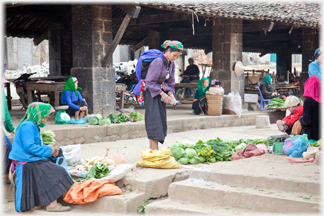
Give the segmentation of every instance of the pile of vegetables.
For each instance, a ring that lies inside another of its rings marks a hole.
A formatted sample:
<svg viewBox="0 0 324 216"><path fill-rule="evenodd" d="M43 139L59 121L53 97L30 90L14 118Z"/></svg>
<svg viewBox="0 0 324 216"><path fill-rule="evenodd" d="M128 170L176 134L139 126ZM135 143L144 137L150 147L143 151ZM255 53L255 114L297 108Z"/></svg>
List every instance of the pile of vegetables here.
<svg viewBox="0 0 324 216"><path fill-rule="evenodd" d="M101 163L95 163L91 168L85 179L86 180L93 178L99 179L103 177L104 177L111 172L111 168L110 168L106 165L104 163L100 162Z"/></svg>
<svg viewBox="0 0 324 216"><path fill-rule="evenodd" d="M43 143L44 145L48 145L51 146L55 144L56 140L54 139L55 135L53 131L47 130L45 131L40 131L40 133L42 137Z"/></svg>
<svg viewBox="0 0 324 216"><path fill-rule="evenodd" d="M89 115L85 117L87 123L88 123L91 125L103 125L116 124L128 122L136 122L144 120L144 115L138 112L132 112L131 111L130 116L124 115L126 114L121 113L118 115L114 114L110 114L107 118L102 117L100 114L94 115Z"/></svg>
<svg viewBox="0 0 324 216"><path fill-rule="evenodd" d="M321 139L313 143L310 143L310 146L319 147L320 147L322 142Z"/></svg>
<svg viewBox="0 0 324 216"><path fill-rule="evenodd" d="M285 107L285 100L277 97L276 98L272 98L269 103L267 107L268 108L274 108Z"/></svg>
<svg viewBox="0 0 324 216"><path fill-rule="evenodd" d="M239 139L234 139L222 140L219 138L215 139L211 139L204 143L201 139L196 143L188 141L182 142L183 143L177 142L173 143L169 148L171 151L171 156L173 156L177 162L183 165L188 164L196 164L205 162L212 163L220 161L230 161L233 154L238 151L245 148L248 143L252 143L256 145L259 144L263 144L268 147L268 139L258 138L248 139L244 141L243 139L237 140Z"/></svg>

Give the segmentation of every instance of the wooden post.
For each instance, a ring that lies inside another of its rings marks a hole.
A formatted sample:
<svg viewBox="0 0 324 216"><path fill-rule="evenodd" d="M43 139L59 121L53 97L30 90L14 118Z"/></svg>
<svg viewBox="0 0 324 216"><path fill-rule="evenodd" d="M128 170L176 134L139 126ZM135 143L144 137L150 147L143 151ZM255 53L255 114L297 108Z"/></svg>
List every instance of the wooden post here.
<svg viewBox="0 0 324 216"><path fill-rule="evenodd" d="M28 84L31 84L27 82L26 85L27 85L26 89L27 87L27 98L28 104L26 105L29 105L32 101L32 93L30 89L30 85Z"/></svg>
<svg viewBox="0 0 324 216"><path fill-rule="evenodd" d="M275 88L276 79L275 72L273 72L273 73L273 77L272 75L273 79L273 86L275 90ZM270 75L270 72L269 73Z"/></svg>
<svg viewBox="0 0 324 216"><path fill-rule="evenodd" d="M287 79L289 85L289 70L287 70Z"/></svg>

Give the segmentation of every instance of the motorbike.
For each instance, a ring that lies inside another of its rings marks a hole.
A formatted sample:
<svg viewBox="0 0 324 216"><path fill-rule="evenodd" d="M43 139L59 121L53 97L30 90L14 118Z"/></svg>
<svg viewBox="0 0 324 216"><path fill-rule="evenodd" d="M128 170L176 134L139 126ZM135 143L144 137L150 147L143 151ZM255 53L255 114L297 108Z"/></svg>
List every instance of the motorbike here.
<svg viewBox="0 0 324 216"><path fill-rule="evenodd" d="M27 87L26 83L29 81L32 81L28 78L32 75L37 73L31 73L29 74L23 74L19 77L13 81L14 85L15 85L17 94L19 95L19 99L22 104L24 109L27 109L28 104L27 93ZM37 100L34 92L32 92L32 97L34 102L35 101Z"/></svg>
<svg viewBox="0 0 324 216"><path fill-rule="evenodd" d="M129 75L125 73L128 71L126 69L122 69L115 72L121 77L115 82L118 83L122 83L126 85L127 87L125 92L124 93L124 103L127 104L131 104L135 105L137 103L137 99L136 95L132 92L134 88L138 82L138 77L137 79L135 71L131 71L133 72ZM116 92L116 103L120 101L121 96L121 92Z"/></svg>
<svg viewBox="0 0 324 216"><path fill-rule="evenodd" d="M196 93L191 91L191 95L188 90L192 88L188 88L182 87L184 88L178 88L176 91L175 95L176 99L180 99L191 98L194 93ZM193 77L193 75L189 75L181 74L182 80L181 79L180 83L198 83L198 79Z"/></svg>

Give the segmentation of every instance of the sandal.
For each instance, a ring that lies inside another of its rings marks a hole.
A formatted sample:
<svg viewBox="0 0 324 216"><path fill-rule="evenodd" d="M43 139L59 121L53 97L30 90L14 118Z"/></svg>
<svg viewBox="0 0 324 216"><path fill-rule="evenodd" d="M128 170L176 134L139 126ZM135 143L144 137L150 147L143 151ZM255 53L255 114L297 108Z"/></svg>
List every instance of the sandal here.
<svg viewBox="0 0 324 216"><path fill-rule="evenodd" d="M59 203L57 203L57 205L53 207L49 207L49 206L46 207L46 211L51 212L61 212L68 211L70 210L70 206L63 206Z"/></svg>

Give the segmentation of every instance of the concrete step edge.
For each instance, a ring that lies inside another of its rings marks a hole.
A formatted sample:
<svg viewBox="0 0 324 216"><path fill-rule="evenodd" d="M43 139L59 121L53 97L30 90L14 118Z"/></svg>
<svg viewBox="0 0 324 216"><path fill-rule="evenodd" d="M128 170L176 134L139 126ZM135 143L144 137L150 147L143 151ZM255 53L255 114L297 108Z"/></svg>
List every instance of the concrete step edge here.
<svg viewBox="0 0 324 216"><path fill-rule="evenodd" d="M286 193L258 188L253 188L233 187L226 185L218 184L214 182L205 182L189 179L184 181L172 183L169 188L168 195L170 199L186 202L191 202L191 197L195 197L195 204L209 204L213 203L217 205L228 205L237 208L245 208L251 210L269 212L276 212L276 208L281 213L318 213L320 208L321 197L317 196L311 196L310 194L296 193ZM306 199L310 195L310 199Z"/></svg>

